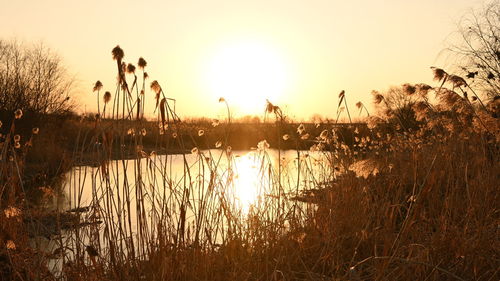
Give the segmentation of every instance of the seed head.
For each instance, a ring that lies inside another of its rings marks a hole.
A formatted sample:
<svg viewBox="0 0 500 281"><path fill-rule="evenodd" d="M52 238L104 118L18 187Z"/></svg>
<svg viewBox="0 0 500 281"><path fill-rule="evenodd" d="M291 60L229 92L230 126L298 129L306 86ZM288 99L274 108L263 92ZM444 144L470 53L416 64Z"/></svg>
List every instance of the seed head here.
<svg viewBox="0 0 500 281"><path fill-rule="evenodd" d="M198 154L199 152L198 148L197 147L193 147L195 148L192 148L191 153L194 154Z"/></svg>
<svg viewBox="0 0 500 281"><path fill-rule="evenodd" d="M216 149L217 148L220 148L222 146L222 142L221 141L217 141L215 144Z"/></svg>
<svg viewBox="0 0 500 281"><path fill-rule="evenodd" d="M220 97L219 100L219 102L225 102L225 99L222 97Z"/></svg>
<svg viewBox="0 0 500 281"><path fill-rule="evenodd" d="M6 248L9 250L15 250L16 248L16 247L15 243L11 240L7 240L6 243Z"/></svg>
<svg viewBox="0 0 500 281"><path fill-rule="evenodd" d="M339 97L338 95L339 99L340 99L344 98L345 94L345 91L343 90L339 93Z"/></svg>
<svg viewBox="0 0 500 281"><path fill-rule="evenodd" d="M325 140L327 139L328 135L328 129L327 131L326 129L322 131L320 135L320 139Z"/></svg>
<svg viewBox="0 0 500 281"><path fill-rule="evenodd" d="M127 66L126 72L129 73L135 73L135 71L136 67L132 64L130 62Z"/></svg>
<svg viewBox="0 0 500 281"><path fill-rule="evenodd" d="M203 131L205 130L199 130L198 132L198 136L203 136L205 132Z"/></svg>
<svg viewBox="0 0 500 281"><path fill-rule="evenodd" d="M161 87L157 81L158 80L154 80L151 84L151 89L158 95L159 95L161 91Z"/></svg>
<svg viewBox="0 0 500 281"><path fill-rule="evenodd" d="M107 90L104 94L103 99L105 103L108 103L111 99L111 93L108 91Z"/></svg>
<svg viewBox="0 0 500 281"><path fill-rule="evenodd" d="M452 84L454 88L456 87L467 86L467 84L465 80L463 78L456 75L449 75L448 77L448 81Z"/></svg>
<svg viewBox="0 0 500 281"><path fill-rule="evenodd" d="M415 93L416 91L416 87L407 83L402 85L403 89L403 90L407 95L411 95Z"/></svg>
<svg viewBox="0 0 500 281"><path fill-rule="evenodd" d="M432 88L431 86L423 83L422 83L414 85L416 86L416 88L417 92L422 96L426 96L429 90L433 89Z"/></svg>
<svg viewBox="0 0 500 281"><path fill-rule="evenodd" d="M14 140L15 142L19 142L21 139L20 135L16 134L15 136L14 134Z"/></svg>
<svg viewBox="0 0 500 281"><path fill-rule="evenodd" d="M140 57L138 61L138 64L139 68L144 69L147 65L147 63L144 58Z"/></svg>
<svg viewBox="0 0 500 281"><path fill-rule="evenodd" d="M141 130L141 134L142 136L146 136L147 132L145 128L142 128Z"/></svg>
<svg viewBox="0 0 500 281"><path fill-rule="evenodd" d="M376 104L380 104L384 99L383 95L382 95L377 91L372 91L372 94L374 98L374 103Z"/></svg>
<svg viewBox="0 0 500 281"><path fill-rule="evenodd" d="M432 70L434 75L434 79L438 81L440 81L445 78L448 74L442 69L441 68L431 67Z"/></svg>
<svg viewBox="0 0 500 281"><path fill-rule="evenodd" d="M359 101L356 103L356 107L359 109L363 108L361 107L363 106L361 101Z"/></svg>
<svg viewBox="0 0 500 281"><path fill-rule="evenodd" d="M112 53L113 59L116 60L121 61L119 60L123 59L124 55L124 52L119 46L118 44L114 49L113 47Z"/></svg>
<svg viewBox="0 0 500 281"><path fill-rule="evenodd" d="M21 109L17 109L14 114L15 118L16 119L20 119L23 115L23 113Z"/></svg>
<svg viewBox="0 0 500 281"><path fill-rule="evenodd" d="M289 139L291 137L287 134L286 134L282 136L283 140L285 140L285 141Z"/></svg>
<svg viewBox="0 0 500 281"><path fill-rule="evenodd" d="M297 129L298 134L302 135L303 134L305 130L305 126L302 124L300 124Z"/></svg>
<svg viewBox="0 0 500 281"><path fill-rule="evenodd" d="M269 100L265 100L267 101L266 108L266 112L271 113L274 111L274 106Z"/></svg>
<svg viewBox="0 0 500 281"><path fill-rule="evenodd" d="M6 217L7 218L16 217L21 215L21 210L15 207L11 206L5 209L4 208L4 213Z"/></svg>
<svg viewBox="0 0 500 281"><path fill-rule="evenodd" d="M93 92L101 90L103 86L102 82L98 80L99 81L96 81L94 86L93 88Z"/></svg>

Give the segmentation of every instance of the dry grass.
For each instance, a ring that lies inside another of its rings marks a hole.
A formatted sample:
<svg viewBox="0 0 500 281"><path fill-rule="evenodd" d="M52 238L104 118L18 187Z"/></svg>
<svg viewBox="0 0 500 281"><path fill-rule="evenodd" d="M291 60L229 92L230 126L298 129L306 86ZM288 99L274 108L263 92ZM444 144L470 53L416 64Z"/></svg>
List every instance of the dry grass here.
<svg viewBox="0 0 500 281"><path fill-rule="evenodd" d="M310 125L292 129L276 105L269 107L269 118L277 117L274 127L277 142L271 142L280 160L284 152L280 149L289 143L297 148L294 169L273 161L267 142L255 143L259 164L259 187L266 192L245 215L235 204L233 194L237 171L235 155L231 149L231 135L238 129L231 125L230 118L214 125L215 135L205 128L186 129L173 104L156 81L151 85L157 101L158 119L154 128L143 120L142 93L147 90L132 70L127 74L122 67L123 51L117 47L113 51L121 83L107 108L110 119L89 121L89 128L78 133L70 159L76 165L92 162L94 167L73 168L66 183L70 188L67 195L71 208L80 208L83 189L90 182L92 203L71 216L55 212L48 218L55 223L33 224L40 216L26 200L23 180L25 155L30 147L15 148L14 139L16 118L2 140L0 191L0 256L1 280L45 280L58 279L81 280L499 280L499 274L499 151L498 98L480 107L454 92L464 86L452 81L454 89L447 89L445 84L418 94L420 86L403 85L407 95L419 95L407 108L380 110L385 113L370 117L367 125L353 125L348 131L331 124ZM28 236L43 233L51 237L52 248ZM173 157L181 158L183 174L177 177L172 169ZM388 98L377 92L380 106L388 105ZM436 93L437 103L430 103L427 94ZM162 156L152 152L151 147L168 153ZM217 140L222 145L216 150L204 150L215 145ZM415 116L411 127L406 122L407 116ZM177 149L182 153L176 156L169 153L169 149ZM52 190L40 189L47 198Z"/></svg>

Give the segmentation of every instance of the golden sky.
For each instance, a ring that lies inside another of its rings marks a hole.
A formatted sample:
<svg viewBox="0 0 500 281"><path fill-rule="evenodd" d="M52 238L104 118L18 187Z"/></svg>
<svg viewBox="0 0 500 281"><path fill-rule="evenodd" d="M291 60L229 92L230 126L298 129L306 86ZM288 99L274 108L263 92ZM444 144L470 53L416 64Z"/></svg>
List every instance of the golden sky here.
<svg viewBox="0 0 500 281"><path fill-rule="evenodd" d="M358 100L371 105L371 90L383 90L392 85L423 82L432 83L429 67L433 65L445 67L451 62L441 55L461 16L482 2L473 0L432 0L410 1L402 0L368 1L269 0L239 1L232 0L180 1L112 1L26 0L10 1L0 0L0 39L16 38L28 43L42 41L61 55L68 70L76 79L81 111L95 110L96 102L92 87L96 80L102 81L104 89L113 92L116 86L116 65L111 56L111 49L118 44L125 50L125 62L136 63L140 55L146 59L150 82L157 79L169 97L177 99L177 109L180 116L202 116L217 118L225 112L217 98L224 96L236 116L263 113L266 98L281 106L288 116L305 119L316 113L331 118L335 116L339 92L344 89L351 108ZM147 105L151 114L154 106L154 94L149 91Z"/></svg>

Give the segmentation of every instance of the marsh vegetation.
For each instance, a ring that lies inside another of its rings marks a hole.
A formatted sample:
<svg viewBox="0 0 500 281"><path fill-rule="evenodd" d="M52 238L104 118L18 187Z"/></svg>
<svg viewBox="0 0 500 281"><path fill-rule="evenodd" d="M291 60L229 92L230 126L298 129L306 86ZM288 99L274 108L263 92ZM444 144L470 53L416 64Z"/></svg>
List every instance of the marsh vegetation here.
<svg viewBox="0 0 500 281"><path fill-rule="evenodd" d="M175 110L175 102L156 80L149 83L144 58L138 59L138 67L124 62L124 51L118 46L111 51L117 67L118 83L113 92L105 91L99 80L93 88L98 109L97 115L84 117L68 116L56 125L37 125L20 110L9 110L0 128L0 258L0 280L443 280L499 280L499 184L500 98L496 96L481 100L467 80L438 68L431 68L437 85L409 84L373 94L376 112L369 112L361 101L356 105L365 117L360 122L339 124L339 117L349 120L356 110L347 108L345 91L340 92L336 119L315 124L298 124L286 117L279 107L268 100L263 124L237 124L231 117L230 106L223 97L218 101L227 108L227 118L195 123L184 122L181 113ZM145 120L145 98L155 101L156 120ZM35 170L40 160L51 164L50 170ZM70 145L52 139L59 135L70 140ZM49 212L46 207L51 201L57 207Z"/></svg>

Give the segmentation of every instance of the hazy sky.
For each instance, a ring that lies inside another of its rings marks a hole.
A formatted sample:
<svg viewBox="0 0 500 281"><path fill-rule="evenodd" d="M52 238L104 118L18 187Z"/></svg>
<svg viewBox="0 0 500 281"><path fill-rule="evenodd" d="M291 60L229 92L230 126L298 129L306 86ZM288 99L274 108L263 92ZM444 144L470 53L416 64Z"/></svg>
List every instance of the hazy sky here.
<svg viewBox="0 0 500 281"><path fill-rule="evenodd" d="M169 96L176 99L179 116L199 116L216 117L224 112L218 98L224 96L236 115L263 113L266 98L284 108L288 115L301 118L317 113L327 117L334 117L339 92L344 89L354 112L354 102L361 101L371 105L371 89L382 90L404 83L432 82L429 67L433 65L446 66L446 55L440 55L461 16L473 7L478 7L483 1L467 0L430 0L410 1L402 0L368 1L269 0L237 1L233 0L181 1L114 1L24 0L10 1L0 0L0 39L16 38L29 43L41 41L58 52L71 74L76 76L79 99L82 104L81 110L95 110L96 103L92 88L95 80L102 80L105 89L113 93L116 86L116 65L111 56L111 49L118 44L125 50L125 62L136 63L141 55L147 60L150 80L158 80ZM153 94L148 90L148 112L152 112Z"/></svg>

